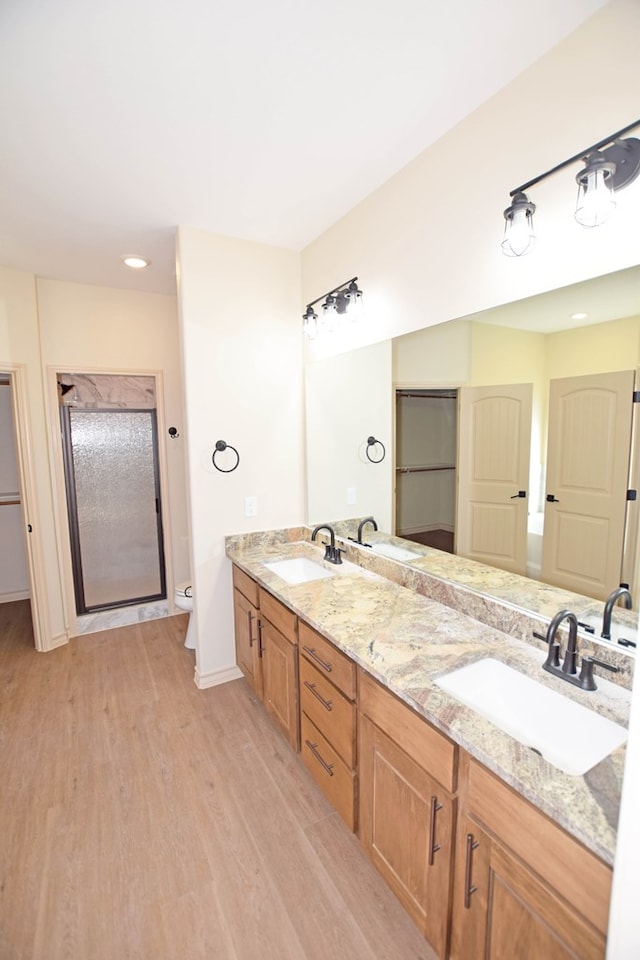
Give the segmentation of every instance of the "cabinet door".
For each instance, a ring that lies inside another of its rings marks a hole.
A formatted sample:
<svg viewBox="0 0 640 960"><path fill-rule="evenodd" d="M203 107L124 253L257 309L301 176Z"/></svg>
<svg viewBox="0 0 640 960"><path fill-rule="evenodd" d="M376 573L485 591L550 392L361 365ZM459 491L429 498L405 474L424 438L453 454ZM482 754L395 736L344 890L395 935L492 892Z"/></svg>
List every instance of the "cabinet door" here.
<svg viewBox="0 0 640 960"><path fill-rule="evenodd" d="M605 938L591 927L530 870L496 841L483 832L471 817L464 816L459 818L456 856L451 955L451 960L576 960L602 960L605 952Z"/></svg>
<svg viewBox="0 0 640 960"><path fill-rule="evenodd" d="M299 746L298 678L297 673L297 647L284 638L267 620L261 619L263 690L263 697L266 708L283 729L292 747L297 751Z"/></svg>
<svg viewBox="0 0 640 960"><path fill-rule="evenodd" d="M360 839L373 862L425 935L440 957L446 956L449 914L454 808L454 801L449 794L394 742L365 716L361 716L359 740L360 774Z"/></svg>
<svg viewBox="0 0 640 960"><path fill-rule="evenodd" d="M253 605L238 589L234 589L234 609L236 654L237 664L259 698L263 697L262 668L258 631L258 611Z"/></svg>

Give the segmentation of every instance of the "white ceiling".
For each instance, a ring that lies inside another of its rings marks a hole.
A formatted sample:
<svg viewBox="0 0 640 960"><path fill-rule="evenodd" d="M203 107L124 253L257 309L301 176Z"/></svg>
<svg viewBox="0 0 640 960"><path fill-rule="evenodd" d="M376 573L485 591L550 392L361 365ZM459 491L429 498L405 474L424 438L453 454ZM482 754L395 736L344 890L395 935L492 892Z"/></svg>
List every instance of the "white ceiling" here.
<svg viewBox="0 0 640 960"><path fill-rule="evenodd" d="M605 0L537 0L536 4L500 0L111 0L0 0L0 263L55 278L164 292L174 291L173 237L177 224L296 249L302 248L603 5ZM119 256L134 252L152 258L151 268L134 274L119 263Z"/></svg>
<svg viewBox="0 0 640 960"><path fill-rule="evenodd" d="M640 317L640 267L633 267L511 303L470 316L465 319L491 324L542 333L549 333L631 317ZM574 319L573 314L587 314Z"/></svg>

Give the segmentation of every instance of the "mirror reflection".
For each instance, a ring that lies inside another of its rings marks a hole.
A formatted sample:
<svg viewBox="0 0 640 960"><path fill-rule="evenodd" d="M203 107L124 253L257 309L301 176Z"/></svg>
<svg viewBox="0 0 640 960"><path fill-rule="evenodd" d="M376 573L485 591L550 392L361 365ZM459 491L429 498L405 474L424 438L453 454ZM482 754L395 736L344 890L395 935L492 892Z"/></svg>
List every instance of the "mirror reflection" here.
<svg viewBox="0 0 640 960"><path fill-rule="evenodd" d="M374 513L381 530L529 577L603 601L622 581L637 595L637 502L626 495L638 487L632 399L640 352L640 269L636 268L398 337L391 343L370 346L308 366L307 403L309 414L309 522ZM370 434L389 438L387 462L375 468L363 466L361 443ZM353 403L327 413L326 394L343 396L348 382Z"/></svg>

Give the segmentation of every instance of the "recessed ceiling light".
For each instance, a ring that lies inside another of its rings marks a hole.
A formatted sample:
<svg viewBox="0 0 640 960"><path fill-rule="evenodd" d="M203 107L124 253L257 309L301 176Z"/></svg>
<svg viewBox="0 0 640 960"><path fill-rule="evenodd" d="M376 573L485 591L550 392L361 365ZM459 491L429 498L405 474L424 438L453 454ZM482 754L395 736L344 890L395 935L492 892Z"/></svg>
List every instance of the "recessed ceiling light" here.
<svg viewBox="0 0 640 960"><path fill-rule="evenodd" d="M587 318L588 314L584 312L578 312L571 315L570 319L578 321L579 320L583 320Z"/></svg>
<svg viewBox="0 0 640 960"><path fill-rule="evenodd" d="M121 258L126 266L133 269L142 269L147 267L150 263L150 261L138 255L128 255Z"/></svg>

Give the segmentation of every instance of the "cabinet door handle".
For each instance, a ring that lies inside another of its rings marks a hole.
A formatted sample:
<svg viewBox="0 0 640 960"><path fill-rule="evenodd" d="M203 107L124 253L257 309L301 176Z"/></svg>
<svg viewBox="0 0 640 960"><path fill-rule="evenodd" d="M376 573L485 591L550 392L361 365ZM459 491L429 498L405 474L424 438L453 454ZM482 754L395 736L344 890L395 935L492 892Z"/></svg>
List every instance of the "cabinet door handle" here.
<svg viewBox="0 0 640 960"><path fill-rule="evenodd" d="M465 873L464 906L465 909L470 909L471 903L471 895L477 891L477 887L472 885L472 853L479 845L479 841L474 841L473 834L468 833L466 839L466 854Z"/></svg>
<svg viewBox="0 0 640 960"><path fill-rule="evenodd" d="M264 657L263 656L262 630L262 623L261 618L257 617L258 639L258 653L260 658Z"/></svg>
<svg viewBox="0 0 640 960"><path fill-rule="evenodd" d="M327 711L332 712L332 701L328 701L324 699L316 689L316 685L305 680L304 685L310 692L321 704Z"/></svg>
<svg viewBox="0 0 640 960"><path fill-rule="evenodd" d="M315 648L311 648L305 645L304 644L303 650L318 664L327 672L332 672L332 664L325 661L321 659L319 655L316 653Z"/></svg>
<svg viewBox="0 0 640 960"><path fill-rule="evenodd" d="M249 609L247 612L248 620L248 626L249 646L252 647L254 640L252 626L252 613Z"/></svg>
<svg viewBox="0 0 640 960"><path fill-rule="evenodd" d="M334 764L328 764L321 756L317 748L317 743L312 743L307 739L305 739L305 743L313 755L328 774L329 776L333 776L333 770Z"/></svg>
<svg viewBox="0 0 640 960"><path fill-rule="evenodd" d="M428 862L429 866L433 866L435 855L441 848L440 844L435 842L436 826L436 813L442 809L442 804L439 803L435 795L431 797L430 808L429 846L429 853Z"/></svg>

